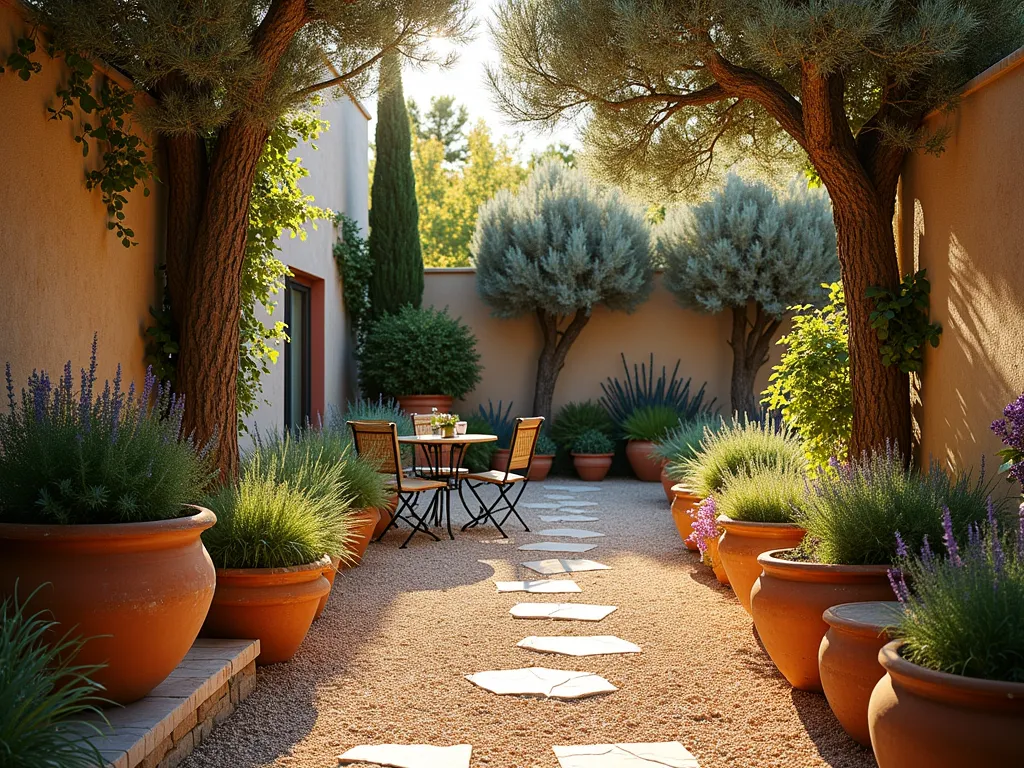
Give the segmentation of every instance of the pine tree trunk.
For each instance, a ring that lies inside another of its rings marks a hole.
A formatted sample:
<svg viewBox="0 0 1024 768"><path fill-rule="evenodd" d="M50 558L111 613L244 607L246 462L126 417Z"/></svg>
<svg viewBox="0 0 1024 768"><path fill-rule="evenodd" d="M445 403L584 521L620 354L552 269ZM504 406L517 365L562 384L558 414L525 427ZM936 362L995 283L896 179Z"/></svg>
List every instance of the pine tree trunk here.
<svg viewBox="0 0 1024 768"><path fill-rule="evenodd" d="M560 317L540 309L536 312L542 331L543 343L538 362L533 411L533 416L542 416L549 421L551 416L553 396L558 376L564 365L568 351L590 319L590 313L583 309L579 309L565 329L560 329Z"/></svg>

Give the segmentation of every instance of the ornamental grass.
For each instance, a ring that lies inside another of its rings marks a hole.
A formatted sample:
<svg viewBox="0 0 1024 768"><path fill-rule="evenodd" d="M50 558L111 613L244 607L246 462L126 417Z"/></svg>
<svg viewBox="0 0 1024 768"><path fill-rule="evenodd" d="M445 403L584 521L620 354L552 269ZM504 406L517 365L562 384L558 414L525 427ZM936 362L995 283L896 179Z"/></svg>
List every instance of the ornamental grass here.
<svg viewBox="0 0 1024 768"><path fill-rule="evenodd" d="M802 474L790 471L782 471L757 464L750 468L726 477L716 499L719 513L735 521L758 523L792 523L800 517L809 491L808 482Z"/></svg>

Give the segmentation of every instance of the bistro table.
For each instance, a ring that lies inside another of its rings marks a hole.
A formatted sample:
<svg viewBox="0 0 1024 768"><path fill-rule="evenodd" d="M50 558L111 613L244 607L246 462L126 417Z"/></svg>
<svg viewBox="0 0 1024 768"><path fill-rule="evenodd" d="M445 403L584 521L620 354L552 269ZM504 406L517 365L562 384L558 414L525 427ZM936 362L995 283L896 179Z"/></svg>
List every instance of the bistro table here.
<svg viewBox="0 0 1024 768"><path fill-rule="evenodd" d="M416 450L414 455L424 455L427 460L427 468L430 478L446 482L443 501L439 504L436 496L434 503L434 523L439 526L444 515L450 539L455 540L451 525L451 492L459 489L461 481L460 471L466 450L472 445L498 441L498 436L487 434L457 434L452 437L432 435L420 435L398 436L399 444L422 447L422 451Z"/></svg>

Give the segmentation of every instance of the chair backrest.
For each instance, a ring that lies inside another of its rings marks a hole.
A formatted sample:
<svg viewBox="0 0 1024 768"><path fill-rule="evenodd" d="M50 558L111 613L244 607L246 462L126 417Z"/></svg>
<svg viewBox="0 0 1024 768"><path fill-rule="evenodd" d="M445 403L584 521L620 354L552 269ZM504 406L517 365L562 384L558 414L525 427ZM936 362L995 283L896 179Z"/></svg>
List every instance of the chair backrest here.
<svg viewBox="0 0 1024 768"><path fill-rule="evenodd" d="M381 474L395 474L400 491L403 472L400 457L400 447L398 441L397 427L395 423L383 421L349 421L348 425L352 431L356 451L359 456L369 462Z"/></svg>
<svg viewBox="0 0 1024 768"><path fill-rule="evenodd" d="M415 435L432 435L433 433L431 422L432 414L411 414Z"/></svg>
<svg viewBox="0 0 1024 768"><path fill-rule="evenodd" d="M544 417L530 417L528 418L516 418L513 434L510 446L509 461L506 474L513 472L521 474L527 474L531 466L537 441L544 421Z"/></svg>

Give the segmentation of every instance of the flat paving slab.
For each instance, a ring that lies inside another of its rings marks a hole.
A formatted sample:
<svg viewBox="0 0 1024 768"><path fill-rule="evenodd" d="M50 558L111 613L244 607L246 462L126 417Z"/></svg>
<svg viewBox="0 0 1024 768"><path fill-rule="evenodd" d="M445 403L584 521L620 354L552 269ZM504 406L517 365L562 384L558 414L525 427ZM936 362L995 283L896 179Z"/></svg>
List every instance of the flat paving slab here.
<svg viewBox="0 0 1024 768"><path fill-rule="evenodd" d="M561 522L596 522L600 519L596 517L569 513L562 513L553 515L540 515L539 519L544 522L550 522L554 523Z"/></svg>
<svg viewBox="0 0 1024 768"><path fill-rule="evenodd" d="M513 581L502 581L496 582L498 592L557 593L575 593L583 591L579 585L568 579L559 580L535 580Z"/></svg>
<svg viewBox="0 0 1024 768"><path fill-rule="evenodd" d="M383 744L379 745L363 745L352 748L337 758L341 765L352 763L369 763L396 768L469 768L472 751L472 745L464 744L447 747L442 747L427 745L406 745Z"/></svg>
<svg viewBox="0 0 1024 768"><path fill-rule="evenodd" d="M602 489L600 487L579 485L580 486L568 485L545 485L545 490L564 491L576 493L581 493L596 492Z"/></svg>
<svg viewBox="0 0 1024 768"><path fill-rule="evenodd" d="M586 559L548 559L548 560L524 562L521 565L543 575L551 575L599 570L609 570L611 567L595 561Z"/></svg>
<svg viewBox="0 0 1024 768"><path fill-rule="evenodd" d="M530 509L545 509L554 510L558 509L566 504L566 502L534 502L532 503L521 503L517 506Z"/></svg>
<svg viewBox="0 0 1024 768"><path fill-rule="evenodd" d="M697 759L679 742L665 742L663 743L632 743L572 746L554 746L553 749L561 768L700 768Z"/></svg>
<svg viewBox="0 0 1024 768"><path fill-rule="evenodd" d="M466 675L466 679L479 687L499 695L516 695L563 699L579 699L601 694L614 692L618 689L606 679L594 673L551 669L540 667L490 671Z"/></svg>
<svg viewBox="0 0 1024 768"><path fill-rule="evenodd" d="M598 506L597 502L581 500L574 500L572 501L562 501L555 505L559 509L565 508L580 507Z"/></svg>
<svg viewBox="0 0 1024 768"><path fill-rule="evenodd" d="M518 603L510 609L510 614L516 618L525 619L571 620L600 622L618 608L615 606L611 606L571 603Z"/></svg>
<svg viewBox="0 0 1024 768"><path fill-rule="evenodd" d="M548 494L544 496L545 499L552 500L572 500L576 498L575 496L568 494Z"/></svg>
<svg viewBox="0 0 1024 768"><path fill-rule="evenodd" d="M531 636L519 641L518 646L539 652L573 656L589 656L638 653L642 651L639 646L615 636Z"/></svg>
<svg viewBox="0 0 1024 768"><path fill-rule="evenodd" d="M522 545L517 549L521 551L535 551L584 553L595 548L597 544L586 544L570 542L539 542Z"/></svg>
<svg viewBox="0 0 1024 768"><path fill-rule="evenodd" d="M563 529L548 529L537 532L537 535L584 539L589 538L605 537L603 533L580 529L572 529L567 528Z"/></svg>

